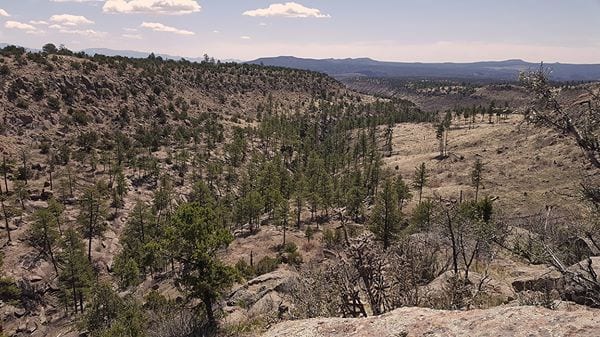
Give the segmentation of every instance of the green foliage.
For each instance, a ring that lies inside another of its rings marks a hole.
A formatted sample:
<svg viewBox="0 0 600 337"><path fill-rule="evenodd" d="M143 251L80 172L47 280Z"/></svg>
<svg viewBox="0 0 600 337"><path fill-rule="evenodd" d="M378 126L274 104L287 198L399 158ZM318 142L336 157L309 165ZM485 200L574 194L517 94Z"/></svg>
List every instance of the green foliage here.
<svg viewBox="0 0 600 337"><path fill-rule="evenodd" d="M281 262L278 258L271 257L267 256L264 256L263 258L259 260L255 267L255 272L256 276L258 276L275 271Z"/></svg>
<svg viewBox="0 0 600 337"><path fill-rule="evenodd" d="M478 199L478 194L479 190L482 180L482 175L484 164L482 163L480 158L477 158L474 164L473 169L471 172L471 183L472 185L475 189L475 201L479 200Z"/></svg>
<svg viewBox="0 0 600 337"><path fill-rule="evenodd" d="M60 110L61 106L61 103L59 98L55 96L51 96L47 98L47 106L52 110L56 111Z"/></svg>
<svg viewBox="0 0 600 337"><path fill-rule="evenodd" d="M12 305L18 305L21 299L21 290L13 279L4 276L0 276L0 300L4 303L8 303ZM3 264L4 256L0 252L0 269L4 268Z"/></svg>
<svg viewBox="0 0 600 337"><path fill-rule="evenodd" d="M255 268L249 265L244 259L239 259L235 266L237 273L245 279L247 280L251 279L256 276L256 272Z"/></svg>
<svg viewBox="0 0 600 337"><path fill-rule="evenodd" d="M306 226L305 233L304 232L306 239L307 237L307 241L310 242L314 235L314 231L313 227L309 226Z"/></svg>
<svg viewBox="0 0 600 337"><path fill-rule="evenodd" d="M369 219L369 228L375 235L376 239L382 242L384 250L388 248L396 238L401 229L401 214L398 208L398 198L395 187L391 180L387 179L383 185L382 191L380 191L376 198L375 205Z"/></svg>
<svg viewBox="0 0 600 337"><path fill-rule="evenodd" d="M432 219L434 207L434 203L430 200L425 200L417 205L413 211L411 218L411 226L413 231L425 231L431 229Z"/></svg>
<svg viewBox="0 0 600 337"><path fill-rule="evenodd" d="M328 228L323 231L323 237L322 239L324 244L327 249L331 249L343 244L344 240L342 230L338 228L334 230Z"/></svg>
<svg viewBox="0 0 600 337"><path fill-rule="evenodd" d="M104 232L107 228L105 221L107 211L104 199L106 188L101 184L98 183L94 186L88 187L85 191L83 196L81 199L80 212L78 218L79 225L84 238L88 240L88 258L91 262L91 251L92 239L102 237Z"/></svg>
<svg viewBox="0 0 600 337"><path fill-rule="evenodd" d="M235 269L226 265L218 259L217 252L226 247L234 239L227 228L222 227L213 208L195 203L188 203L179 206L172 218L172 224L174 231L172 247L178 247L173 257L182 265L179 280L192 297L201 299L204 304L206 313L210 322L214 324L213 305L221 295L233 282L236 278Z"/></svg>
<svg viewBox="0 0 600 337"><path fill-rule="evenodd" d="M91 336L96 337L120 336L127 337L141 337L146 336L145 329L145 318L141 306L131 297L122 298L107 284L101 283L94 288L91 300L83 317L81 323L82 327L89 332Z"/></svg>
<svg viewBox="0 0 600 337"><path fill-rule="evenodd" d="M84 252L84 246L79 235L74 230L70 229L65 232L61 246L62 250L58 256L58 260L61 267L59 274L59 281L61 293L61 298L67 310L73 307L73 312L84 311L81 305L84 301L85 297L89 291L93 278L93 274L91 266Z"/></svg>
<svg viewBox="0 0 600 337"><path fill-rule="evenodd" d="M34 220L26 234L28 244L37 250L51 261L57 274L58 272L57 265L54 253L55 247L58 243L59 239L59 234L58 230L56 213L52 213L58 211L57 207L54 204L52 209L48 208L42 208L35 211L33 215Z"/></svg>
<svg viewBox="0 0 600 337"><path fill-rule="evenodd" d="M115 259L113 266L113 271L118 280L119 285L123 290L129 287L138 285L140 282L140 270L137 263L134 258L129 258L122 254L119 254Z"/></svg>
<svg viewBox="0 0 600 337"><path fill-rule="evenodd" d="M279 260L284 263L295 266L299 266L303 261L302 257L300 253L296 244L292 242L287 242L282 248L279 255Z"/></svg>
<svg viewBox="0 0 600 337"><path fill-rule="evenodd" d="M425 163L421 163L415 170L415 172L413 178L413 187L418 190L419 194L419 203L421 203L422 199L422 192L428 181L428 175Z"/></svg>
<svg viewBox="0 0 600 337"><path fill-rule="evenodd" d="M407 186L403 179L401 175L398 175L394 182L394 187L398 203L398 207L401 211L405 203L412 199L413 196L410 190L409 186Z"/></svg>

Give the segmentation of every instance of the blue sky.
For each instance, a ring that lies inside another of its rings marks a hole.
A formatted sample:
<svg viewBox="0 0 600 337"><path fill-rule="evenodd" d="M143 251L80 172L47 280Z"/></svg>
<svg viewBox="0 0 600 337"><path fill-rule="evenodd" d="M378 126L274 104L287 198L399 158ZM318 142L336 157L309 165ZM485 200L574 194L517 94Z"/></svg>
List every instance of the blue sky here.
<svg viewBox="0 0 600 337"><path fill-rule="evenodd" d="M263 56L289 55L319 58L369 57L381 60L429 62L495 60L519 58L535 62L600 63L600 0L377 0L363 1L341 0L298 0L294 2L248 0L0 0L0 41L38 48L47 42L62 44L73 50L94 47L148 51L193 57L207 54L223 59L233 58L247 60Z"/></svg>

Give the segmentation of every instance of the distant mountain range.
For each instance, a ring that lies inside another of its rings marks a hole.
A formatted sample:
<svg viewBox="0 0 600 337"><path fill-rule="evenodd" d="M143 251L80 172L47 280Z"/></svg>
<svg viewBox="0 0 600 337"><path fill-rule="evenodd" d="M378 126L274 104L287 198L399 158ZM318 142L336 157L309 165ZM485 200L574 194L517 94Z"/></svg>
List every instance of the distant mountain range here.
<svg viewBox="0 0 600 337"><path fill-rule="evenodd" d="M373 77L448 79L492 81L516 81L520 71L537 69L539 64L516 60L464 63L420 63L386 62L378 61L367 58L345 59L311 59L288 56L261 58L247 63L311 70L325 73L337 78L343 78L360 76ZM551 79L558 81L600 81L600 64L572 64L550 63L544 65L551 69Z"/></svg>
<svg viewBox="0 0 600 337"><path fill-rule="evenodd" d="M526 62L522 60L493 61L466 63L418 63L377 61L369 58L321 59L298 58L292 56L263 57L246 63L310 70L324 73L339 79L351 77L382 77L416 79L450 79L470 81L516 81L520 71L537 69L540 64ZM551 79L557 81L600 81L600 64L578 64L548 63L544 65L551 70ZM89 55L100 54L108 56L121 56L135 58L146 58L151 53L128 50L117 50L105 48L89 48L82 51ZM164 59L180 60L185 57L164 54L154 53ZM203 62L203 57L184 58L192 62ZM220 62L231 62L242 63L243 61L235 59L227 59ZM36 52L41 49L26 48L27 50ZM0 42L0 49L8 45Z"/></svg>

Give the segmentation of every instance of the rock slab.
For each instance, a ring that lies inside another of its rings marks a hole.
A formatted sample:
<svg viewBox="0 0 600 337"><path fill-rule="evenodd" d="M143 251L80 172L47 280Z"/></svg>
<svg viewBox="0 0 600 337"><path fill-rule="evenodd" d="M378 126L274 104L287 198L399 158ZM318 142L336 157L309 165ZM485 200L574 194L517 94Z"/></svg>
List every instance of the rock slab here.
<svg viewBox="0 0 600 337"><path fill-rule="evenodd" d="M389 313L377 317L359 318L319 318L295 321L288 321L277 324L264 334L263 337L365 337L369 336L388 337L434 336L455 337L464 336L515 337L524 336L572 337L600 336L600 310L593 310L580 307L574 310L551 310L540 307L522 306L510 307L506 306L482 310L460 311L445 311L414 307L397 309Z"/></svg>

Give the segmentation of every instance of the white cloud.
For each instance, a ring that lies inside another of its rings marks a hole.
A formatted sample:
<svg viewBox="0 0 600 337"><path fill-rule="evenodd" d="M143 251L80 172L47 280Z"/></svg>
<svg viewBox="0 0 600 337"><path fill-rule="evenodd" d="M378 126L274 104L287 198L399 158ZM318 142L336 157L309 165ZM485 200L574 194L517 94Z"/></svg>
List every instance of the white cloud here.
<svg viewBox="0 0 600 337"><path fill-rule="evenodd" d="M263 22L262 22L261 23L260 21L259 26L264 26L262 27L267 26L267 23Z"/></svg>
<svg viewBox="0 0 600 337"><path fill-rule="evenodd" d="M103 11L109 13L136 13L159 14L173 15L188 14L201 11L201 6L194 0L107 0L103 7Z"/></svg>
<svg viewBox="0 0 600 337"><path fill-rule="evenodd" d="M35 25L48 25L48 22L42 20L38 21L34 20L29 21L30 24Z"/></svg>
<svg viewBox="0 0 600 337"><path fill-rule="evenodd" d="M273 17L275 16L293 18L330 18L330 14L324 14L318 9L313 8L309 8L297 3L293 2L288 2L284 4L280 3L272 4L267 8L258 9L246 11L242 14L246 16L257 17Z"/></svg>
<svg viewBox="0 0 600 337"><path fill-rule="evenodd" d="M36 28L33 26L29 24L23 23L16 21L7 21L4 26L9 29L15 29L27 31L36 31Z"/></svg>
<svg viewBox="0 0 600 337"><path fill-rule="evenodd" d="M0 16L5 17L10 17L10 16L5 10L0 8Z"/></svg>
<svg viewBox="0 0 600 337"><path fill-rule="evenodd" d="M129 28L127 27L122 29L126 30L124 31L131 32L136 32L139 30L136 28Z"/></svg>
<svg viewBox="0 0 600 337"><path fill-rule="evenodd" d="M53 24L49 26L49 28L54 29L63 29L64 27L60 25L56 24Z"/></svg>
<svg viewBox="0 0 600 337"><path fill-rule="evenodd" d="M249 40L252 38L249 36L241 36L240 38L244 40Z"/></svg>
<svg viewBox="0 0 600 337"><path fill-rule="evenodd" d="M50 21L61 25L68 26L75 26L87 24L93 24L94 22L90 20L83 16L74 15L66 14L63 14L59 15L54 15L50 17Z"/></svg>
<svg viewBox="0 0 600 337"><path fill-rule="evenodd" d="M105 32L96 31L91 29L84 30L80 30L72 29L74 30L68 29L62 29L58 31L61 33L79 35L88 37L93 38L99 38L103 37L107 35L107 33Z"/></svg>
<svg viewBox="0 0 600 337"><path fill-rule="evenodd" d="M213 30L212 32L216 34L219 34L221 32L218 30Z"/></svg>
<svg viewBox="0 0 600 337"><path fill-rule="evenodd" d="M166 32L173 33L181 35L195 35L195 33L190 31L184 30L182 30L159 23L151 22L143 22L140 26L140 27L145 28L152 29L150 30L161 32Z"/></svg>
<svg viewBox="0 0 600 337"><path fill-rule="evenodd" d="M139 40L143 39L142 35L138 34L122 34L121 36L126 39L132 39Z"/></svg>

